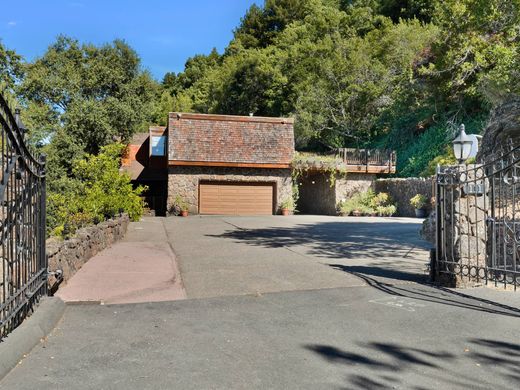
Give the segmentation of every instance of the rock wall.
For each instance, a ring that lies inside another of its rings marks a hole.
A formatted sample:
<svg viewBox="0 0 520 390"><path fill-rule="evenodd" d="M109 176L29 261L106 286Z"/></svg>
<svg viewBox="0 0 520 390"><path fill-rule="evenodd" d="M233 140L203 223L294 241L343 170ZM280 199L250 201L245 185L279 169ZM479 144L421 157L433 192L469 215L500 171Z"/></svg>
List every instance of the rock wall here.
<svg viewBox="0 0 520 390"><path fill-rule="evenodd" d="M461 173L453 176L454 184L446 184L443 195L441 192L440 206L445 212L442 217L443 225L441 229L439 255L442 263L441 268L450 272L438 273L436 281L444 285L459 287L468 287L480 283L485 276L484 267L486 263L486 254L492 241L489 236L489 232L486 227L488 212L491 206L489 194L471 192L471 185L477 184L483 188L489 189L489 182L485 179L478 179L473 168L478 166L469 164L467 172L465 167L458 167ZM460 181L460 177L464 177L464 181Z"/></svg>
<svg viewBox="0 0 520 390"><path fill-rule="evenodd" d="M337 215L337 207L339 203L358 193L364 192L373 187L376 178L376 174L356 173L349 173L345 175L340 174L336 175L335 181L331 184L330 174L326 172L312 171L303 174L298 180L299 190L299 197L297 210L304 214L329 215Z"/></svg>
<svg viewBox="0 0 520 390"><path fill-rule="evenodd" d="M203 167L175 166L169 168L168 185L167 210L171 210L177 195L180 195L189 205L189 211L194 214L198 214L199 196L199 185L200 181L254 182L276 183L276 211L283 200L292 196L292 178L290 169L239 168L215 167Z"/></svg>
<svg viewBox="0 0 520 390"><path fill-rule="evenodd" d="M402 217L415 217L415 209L410 204L410 199L417 194L421 194L432 200L434 188L432 179L418 178L392 178L388 179L378 179L375 183L375 192L385 192L389 194L397 205L397 216Z"/></svg>
<svg viewBox="0 0 520 390"><path fill-rule="evenodd" d="M373 188L376 180L376 175L368 173L347 173L349 174L339 176L337 177L335 187L335 192L336 204L348 199L355 194L365 192L370 188Z"/></svg>
<svg viewBox="0 0 520 390"><path fill-rule="evenodd" d="M520 99L514 99L505 103L493 110L492 114L483 136L480 146L478 160L485 159L497 154L503 149L508 149L508 143L511 139L517 145L520 138Z"/></svg>
<svg viewBox="0 0 520 390"><path fill-rule="evenodd" d="M50 271L62 270L64 281L70 279L88 260L99 252L108 247L125 236L129 222L128 214L106 221L96 225L80 229L76 233L74 237L64 240L52 237L47 240L46 247ZM49 280L52 286L56 280Z"/></svg>

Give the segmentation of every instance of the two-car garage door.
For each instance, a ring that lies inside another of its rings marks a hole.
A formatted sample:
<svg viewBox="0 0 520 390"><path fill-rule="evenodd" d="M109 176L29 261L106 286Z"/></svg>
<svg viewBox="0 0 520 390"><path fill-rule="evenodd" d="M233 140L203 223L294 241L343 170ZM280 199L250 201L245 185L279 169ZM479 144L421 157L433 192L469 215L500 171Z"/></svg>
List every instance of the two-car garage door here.
<svg viewBox="0 0 520 390"><path fill-rule="evenodd" d="M199 192L199 214L225 215L272 215L274 207L274 183L224 182L208 182L206 183L200 183Z"/></svg>

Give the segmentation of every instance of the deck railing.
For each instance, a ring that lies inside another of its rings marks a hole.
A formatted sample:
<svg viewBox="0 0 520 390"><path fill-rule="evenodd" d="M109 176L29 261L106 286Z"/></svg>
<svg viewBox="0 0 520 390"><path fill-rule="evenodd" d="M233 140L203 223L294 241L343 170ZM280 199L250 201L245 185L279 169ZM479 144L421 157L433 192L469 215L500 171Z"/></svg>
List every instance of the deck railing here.
<svg viewBox="0 0 520 390"><path fill-rule="evenodd" d="M334 151L335 154L342 159L349 166L357 166L361 172L363 169L368 172L373 168L379 168L383 170L387 173L395 173L396 161L396 152L388 149L366 149L344 148L339 148Z"/></svg>

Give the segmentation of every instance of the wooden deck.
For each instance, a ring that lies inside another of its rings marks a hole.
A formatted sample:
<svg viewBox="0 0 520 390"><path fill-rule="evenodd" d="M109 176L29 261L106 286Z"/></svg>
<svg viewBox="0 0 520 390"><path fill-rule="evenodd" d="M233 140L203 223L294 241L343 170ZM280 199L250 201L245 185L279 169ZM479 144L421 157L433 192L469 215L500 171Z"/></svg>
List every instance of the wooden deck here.
<svg viewBox="0 0 520 390"><path fill-rule="evenodd" d="M360 173L383 174L396 174L396 169L395 165L378 166L372 165L353 165L347 164L346 169L347 173Z"/></svg>
<svg viewBox="0 0 520 390"><path fill-rule="evenodd" d="M361 173L384 174L392 174L396 173L396 155L395 151L384 149L364 149L340 148L335 151L335 154L342 159L346 165L346 169L348 173Z"/></svg>

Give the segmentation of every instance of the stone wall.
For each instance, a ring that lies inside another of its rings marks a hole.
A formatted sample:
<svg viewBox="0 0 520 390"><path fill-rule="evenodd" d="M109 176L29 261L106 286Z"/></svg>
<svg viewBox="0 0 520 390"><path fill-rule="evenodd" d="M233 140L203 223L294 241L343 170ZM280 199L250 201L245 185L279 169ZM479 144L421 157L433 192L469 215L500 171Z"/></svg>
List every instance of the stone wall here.
<svg viewBox="0 0 520 390"><path fill-rule="evenodd" d="M434 186L433 185L432 179L418 178L392 178L388 179L378 179L375 183L375 192L385 192L389 194L397 205L397 216L404 217L415 217L415 209L410 204L410 199L417 194L421 194L430 199L434 196L433 191Z"/></svg>
<svg viewBox="0 0 520 390"><path fill-rule="evenodd" d="M176 196L179 195L188 203L190 213L198 214L199 196L199 182L204 181L249 182L257 182L275 183L276 199L276 211L282 201L292 196L292 178L290 169L239 168L215 167L204 167L174 166L169 168L168 185L167 210L171 210L173 206Z"/></svg>
<svg viewBox="0 0 520 390"><path fill-rule="evenodd" d="M441 284L453 285L457 287L467 287L479 282L479 276L480 268L484 266L489 243L491 244L486 227L487 213L490 207L489 196L470 194L466 194L463 187L446 187L444 205L446 210L454 210L446 214L445 219L442 240L444 244L445 260L452 263L447 265L455 275L440 275L445 277L438 280ZM467 183L474 183L475 177L474 171L468 170L467 175ZM483 183L484 188L489 188L489 184L486 179ZM471 165L467 168L475 167Z"/></svg>
<svg viewBox="0 0 520 390"><path fill-rule="evenodd" d="M331 185L330 173L325 172L306 172L298 179L299 191L298 211L305 214L330 215L337 215L337 205L357 193L364 192L373 186L376 179L376 174L356 173L349 173L345 175L337 175L333 184Z"/></svg>
<svg viewBox="0 0 520 390"><path fill-rule="evenodd" d="M53 237L48 239L46 245L50 271L62 270L64 281L70 279L88 260L99 252L108 247L125 236L129 222L129 218L126 214L120 217L78 230L73 238L64 240ZM49 280L52 286L56 280Z"/></svg>
<svg viewBox="0 0 520 390"><path fill-rule="evenodd" d="M354 195L354 194L366 192L368 189L373 188L376 180L376 175L368 173L348 173L345 175L338 175L336 180L335 189L336 205L341 202L348 199Z"/></svg>

